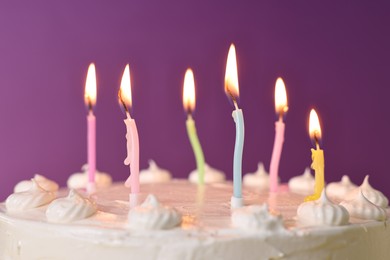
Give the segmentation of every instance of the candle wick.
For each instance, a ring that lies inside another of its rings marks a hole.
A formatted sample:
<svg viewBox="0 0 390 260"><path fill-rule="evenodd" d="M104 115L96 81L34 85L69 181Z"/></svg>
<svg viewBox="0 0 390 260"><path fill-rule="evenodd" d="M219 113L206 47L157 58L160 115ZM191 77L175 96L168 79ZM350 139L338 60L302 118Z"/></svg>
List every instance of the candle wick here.
<svg viewBox="0 0 390 260"><path fill-rule="evenodd" d="M92 112L93 108L92 101L91 103L91 99L88 95L87 99L88 109L90 113Z"/></svg>
<svg viewBox="0 0 390 260"><path fill-rule="evenodd" d="M284 116L282 108L279 112L279 121L282 122L283 122L283 114Z"/></svg>
<svg viewBox="0 0 390 260"><path fill-rule="evenodd" d="M316 146L316 149L319 150L320 149L319 142L318 138L316 133L314 133L314 138Z"/></svg>
<svg viewBox="0 0 390 260"><path fill-rule="evenodd" d="M240 109L238 107L238 106L236 98L232 93L228 87L227 89L226 89L228 93L232 100L236 110Z"/></svg>
<svg viewBox="0 0 390 260"><path fill-rule="evenodd" d="M120 88L119 90L118 93L118 97L120 101L120 102L122 105L124 109L126 114L127 114L127 116L131 118L130 115L129 111L122 97L122 93Z"/></svg>

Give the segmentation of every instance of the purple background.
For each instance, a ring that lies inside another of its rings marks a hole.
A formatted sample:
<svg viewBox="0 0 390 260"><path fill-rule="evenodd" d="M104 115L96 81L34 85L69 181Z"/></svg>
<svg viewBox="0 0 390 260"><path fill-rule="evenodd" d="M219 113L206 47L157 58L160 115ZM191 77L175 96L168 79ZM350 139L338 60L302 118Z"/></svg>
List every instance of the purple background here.
<svg viewBox="0 0 390 260"><path fill-rule="evenodd" d="M322 120L327 182L339 180L343 174L349 174L355 183L360 184L365 174L371 174L371 184L390 196L389 183L389 114L389 77L390 65L389 4L348 1L321 2L301 1L277 1L244 3L237 1L177 1L68 1L26 2L22 5L11 1L1 1L0 9L0 200L4 199L18 181L32 177L34 173L41 173L63 185L70 174L79 170L86 160L86 112L83 101L84 84L88 65L92 61L96 63L98 80L97 121L97 159L98 169L109 172L116 181L125 180L130 172L122 163L126 153L124 116L117 105L117 92L121 75L126 63L130 62L133 87L133 114L138 126L141 148L141 168L146 168L149 157L155 159L159 165L172 171L174 177L184 177L196 166L186 133L181 97L184 72L189 65L194 70L197 90L197 108L194 116L206 159L211 165L224 171L231 179L235 129L231 115L232 107L225 96L223 86L226 55L231 41L236 44L238 58L241 104L245 116L246 136L243 166L244 173L256 170L258 160L264 161L268 170L274 136L274 82L279 75L283 77L287 87L290 110L287 116L286 139L280 167L280 176L283 181L302 173L304 168L311 163L310 152L311 145L307 131L309 108L316 107Z"/></svg>

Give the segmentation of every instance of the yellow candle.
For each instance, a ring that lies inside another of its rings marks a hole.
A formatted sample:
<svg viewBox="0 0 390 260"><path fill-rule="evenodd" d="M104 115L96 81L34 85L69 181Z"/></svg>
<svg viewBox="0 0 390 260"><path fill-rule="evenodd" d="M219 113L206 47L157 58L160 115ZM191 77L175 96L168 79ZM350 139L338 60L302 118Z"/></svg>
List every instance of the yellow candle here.
<svg viewBox="0 0 390 260"><path fill-rule="evenodd" d="M310 113L309 125L309 129L310 137L315 140L316 145L316 149L311 149L312 155L312 162L311 167L315 172L315 181L314 194L306 197L304 201L310 201L319 199L325 184L324 171L324 152L321 148L320 150L319 141L322 135L318 116L315 110L313 108Z"/></svg>

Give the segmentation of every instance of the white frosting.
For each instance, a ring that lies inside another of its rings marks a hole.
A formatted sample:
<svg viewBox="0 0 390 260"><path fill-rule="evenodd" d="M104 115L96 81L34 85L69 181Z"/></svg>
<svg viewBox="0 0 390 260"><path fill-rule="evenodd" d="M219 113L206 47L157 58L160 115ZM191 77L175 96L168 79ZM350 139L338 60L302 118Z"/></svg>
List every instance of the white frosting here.
<svg viewBox="0 0 390 260"><path fill-rule="evenodd" d="M265 168L262 162L260 162L256 171L257 172L245 174L243 178L243 184L249 186L257 187L261 190L268 190L269 188L269 176L265 169Z"/></svg>
<svg viewBox="0 0 390 260"><path fill-rule="evenodd" d="M96 213L97 209L96 205L88 199L81 196L77 191L72 189L69 192L68 196L64 198L60 198L53 201L48 207L46 211L46 216L49 222L64 223L72 222L73 221L87 218Z"/></svg>
<svg viewBox="0 0 390 260"><path fill-rule="evenodd" d="M39 184L39 186L48 191L55 192L59 189L59 185L55 182L51 180L50 180L43 176L38 174L35 174L34 177L35 181ZM16 193L30 190L32 186L32 181L30 180L24 180L20 182L14 187L14 193Z"/></svg>
<svg viewBox="0 0 390 260"><path fill-rule="evenodd" d="M376 205L367 199L363 193L363 190L359 190L355 195L355 197L351 199L347 200L341 202L340 205L344 206L348 211L351 217L368 220L374 220L383 221L387 219L387 215L386 210Z"/></svg>
<svg viewBox="0 0 390 260"><path fill-rule="evenodd" d="M235 209L232 214L231 219L233 226L239 228L246 230L251 230L257 232L261 232L270 234L277 233L282 233L286 232L281 216L274 216L269 213L267 203L262 205L252 205Z"/></svg>
<svg viewBox="0 0 390 260"><path fill-rule="evenodd" d="M31 179L32 185L28 191L25 191L11 194L6 200L6 204L7 210L12 211L21 211L36 208L45 205L49 203L55 199L55 193L47 191L40 187L38 183L33 179Z"/></svg>
<svg viewBox="0 0 390 260"><path fill-rule="evenodd" d="M373 188L369 183L369 175L366 175L366 176L361 186L352 190L346 195L345 200L351 200L355 198L359 195L360 191L362 191L363 195L370 201L376 205L380 207L384 208L388 207L389 202L386 196L381 192Z"/></svg>
<svg viewBox="0 0 390 260"><path fill-rule="evenodd" d="M162 229L169 229L173 228L181 223L181 215L176 209L169 207L161 205L157 199L154 195L150 194L141 205L134 208L129 211L128 220L129 222L128 227L131 229L151 230Z"/></svg>
<svg viewBox="0 0 390 260"><path fill-rule="evenodd" d="M339 182L333 182L328 184L326 190L327 188L327 194L332 197L338 198L339 199L343 199L348 193L349 192L357 187L356 185L351 182L349 177L347 175L343 175L341 181Z"/></svg>
<svg viewBox="0 0 390 260"><path fill-rule="evenodd" d="M88 165L86 164L82 166L82 172L80 173L75 173L70 176L67 181L67 184L68 188L73 189L78 189L85 188L87 187L88 179ZM99 188L107 187L111 185L112 181L112 179L110 175L106 173L96 170L95 175L95 179L96 187Z"/></svg>
<svg viewBox="0 0 390 260"><path fill-rule="evenodd" d="M305 202L300 205L297 210L297 214L298 220L302 225L309 226L321 226L325 225L330 226L337 226L344 225L348 224L349 217L349 213L343 206L335 204L329 200L326 194L326 190L323 189L321 196L318 200Z"/></svg>
<svg viewBox="0 0 390 260"><path fill-rule="evenodd" d="M225 175L223 172L211 167L206 163L205 164L204 182L207 183L213 183L224 182L225 180ZM198 183L198 174L197 169L196 169L192 171L189 176L189 181L193 183Z"/></svg>
<svg viewBox="0 0 390 260"><path fill-rule="evenodd" d="M288 188L289 186L290 191L300 194L306 195L311 194L314 192L315 179L314 178L311 174L311 172L310 168L306 168L303 174L299 176L296 176L290 179L288 183Z"/></svg>
<svg viewBox="0 0 390 260"><path fill-rule="evenodd" d="M171 173L167 170L159 168L155 162L156 161L150 160L149 161L149 168L147 169L141 170L139 176L140 183L154 183L167 182L171 180Z"/></svg>

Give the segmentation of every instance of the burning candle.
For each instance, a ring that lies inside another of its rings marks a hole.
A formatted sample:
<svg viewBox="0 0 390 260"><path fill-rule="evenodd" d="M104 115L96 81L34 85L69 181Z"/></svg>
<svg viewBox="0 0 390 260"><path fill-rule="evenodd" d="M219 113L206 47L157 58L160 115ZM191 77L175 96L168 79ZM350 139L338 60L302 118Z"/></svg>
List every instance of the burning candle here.
<svg viewBox="0 0 390 260"><path fill-rule="evenodd" d="M195 123L193 119L192 114L195 108L195 87L193 71L191 69L187 69L184 80L183 89L183 105L184 109L187 113L186 127L188 136L195 156L197 166L198 178L198 184L204 184L205 165L205 161L203 152L197 134Z"/></svg>
<svg viewBox="0 0 390 260"><path fill-rule="evenodd" d="M124 121L127 131L126 135L127 143L127 156L123 163L130 166L130 175L126 181L125 184L126 187L130 187L131 191L130 196L131 201L131 195L136 195L140 192L139 177L139 142L138 133L136 125L135 120L131 118L129 110L132 104L130 73L129 65L127 64L123 73L121 84L118 94L119 101L125 112L127 117Z"/></svg>
<svg viewBox="0 0 390 260"><path fill-rule="evenodd" d="M310 201L319 199L325 184L324 175L324 151L320 147L319 142L322 136L320 124L318 116L315 110L313 108L310 113L309 124L309 129L310 137L315 143L316 149L311 149L312 155L312 162L311 167L315 172L315 181L314 194L306 197L304 201Z"/></svg>
<svg viewBox="0 0 390 260"><path fill-rule="evenodd" d="M278 188L278 169L281 155L283 146L284 138L285 125L283 121L284 113L288 111L287 101L287 97L286 92L285 85L282 78L278 78L275 85L275 108L276 112L279 116L279 120L275 124L275 134L274 145L271 159L270 168L270 192L276 192Z"/></svg>
<svg viewBox="0 0 390 260"><path fill-rule="evenodd" d="M86 81L85 88L85 92L84 96L85 102L88 108L87 123L87 140L88 172L87 192L92 193L96 190L95 183L96 161L96 119L93 113L93 107L96 102L97 90L95 65L92 62L89 66Z"/></svg>
<svg viewBox="0 0 390 260"><path fill-rule="evenodd" d="M239 96L238 74L237 69L236 53L234 44L231 44L228 54L226 66L225 79L225 91L232 101L234 105L235 109L232 113L233 118L236 126L236 135L234 152L233 171L233 195L231 199L231 207L234 208L240 207L243 205L242 194L242 160L244 141L244 121L243 114L242 110L238 108L237 100Z"/></svg>

